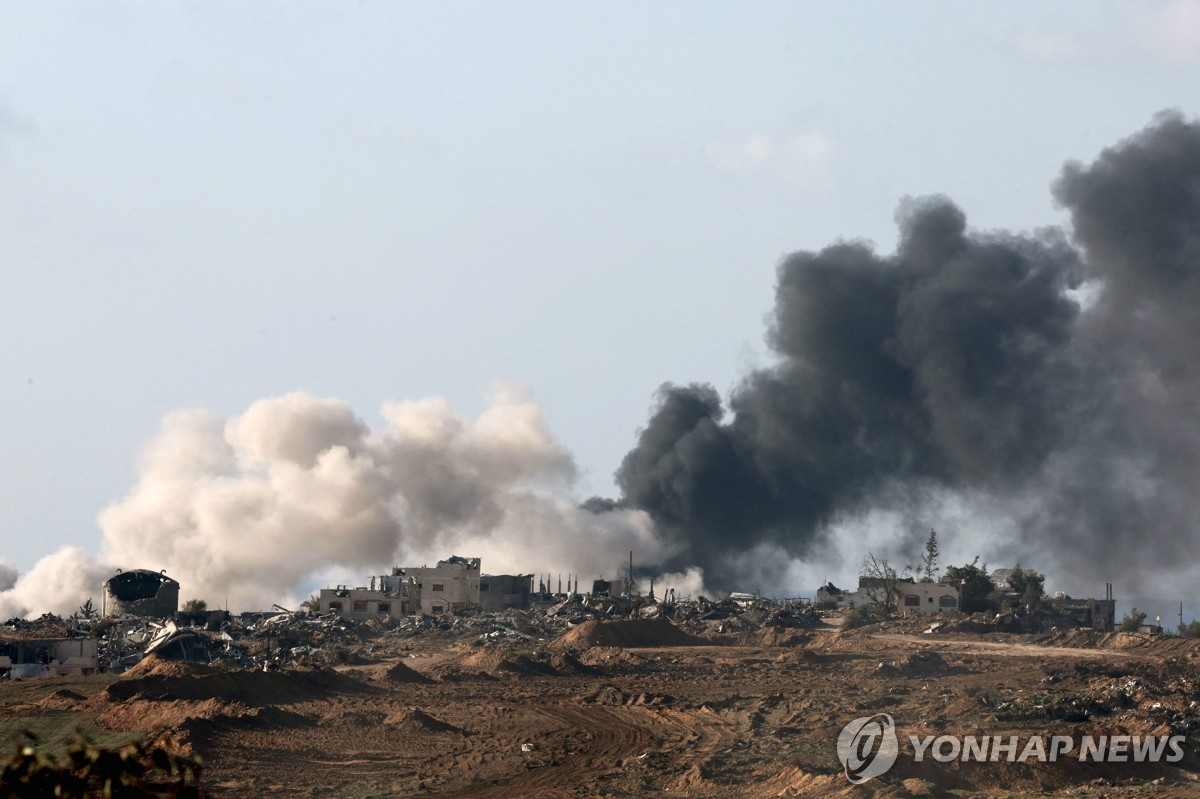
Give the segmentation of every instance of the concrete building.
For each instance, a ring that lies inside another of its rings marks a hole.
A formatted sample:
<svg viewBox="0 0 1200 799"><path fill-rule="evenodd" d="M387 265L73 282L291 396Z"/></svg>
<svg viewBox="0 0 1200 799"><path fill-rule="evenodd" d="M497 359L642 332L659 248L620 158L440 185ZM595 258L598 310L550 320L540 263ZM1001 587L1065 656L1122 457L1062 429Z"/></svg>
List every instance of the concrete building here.
<svg viewBox="0 0 1200 799"><path fill-rule="evenodd" d="M410 612L436 616L472 607L478 607L480 603L480 559L452 556L445 560L439 561L435 567L417 567L405 568L401 571L409 580Z"/></svg>
<svg viewBox="0 0 1200 799"><path fill-rule="evenodd" d="M453 556L432 567L393 567L391 574L372 577L369 586L351 588L344 586L322 589L319 594L319 611L336 612L344 618L361 621L380 616L399 617L418 614L437 616L474 609L492 613L512 608L529 608L533 585L533 575L482 575L480 569L480 559Z"/></svg>
<svg viewBox="0 0 1200 799"><path fill-rule="evenodd" d="M400 589L394 592L367 587L351 588L344 586L321 589L319 596L319 612L334 612L343 618L358 621L365 621L373 617L388 617L396 619L406 616L405 598Z"/></svg>
<svg viewBox="0 0 1200 799"><path fill-rule="evenodd" d="M909 613L932 613L958 611L960 606L960 593L958 585L946 583L917 583L911 577L896 580L895 591L898 611ZM831 603L840 608L852 608L876 604L883 593L883 587L878 579L862 577L856 591L838 589L830 583L818 589L816 599L817 603Z"/></svg>
<svg viewBox="0 0 1200 799"><path fill-rule="evenodd" d="M902 583L897 586L898 598L897 609L902 612L931 613L959 611L960 597L959 585L945 583Z"/></svg>
<svg viewBox="0 0 1200 799"><path fill-rule="evenodd" d="M533 588L533 574L527 575L481 575L479 579L479 603L482 611L493 613L509 609L525 609L529 607Z"/></svg>
<svg viewBox="0 0 1200 799"><path fill-rule="evenodd" d="M1074 599L1059 591L1053 599L1047 600L1047 605L1058 614L1073 621L1078 626L1105 632L1110 632L1116 629L1116 606L1111 583L1106 583L1106 599Z"/></svg>
<svg viewBox="0 0 1200 799"><path fill-rule="evenodd" d="M108 615L131 615L158 619L173 617L178 609L180 584L162 573L137 569L129 571L120 571L105 581L103 595L103 614Z"/></svg>
<svg viewBox="0 0 1200 799"><path fill-rule="evenodd" d="M0 677L23 678L46 676L86 676L95 673L97 668L98 640L90 638L69 638L65 639L28 639L0 642Z"/></svg>

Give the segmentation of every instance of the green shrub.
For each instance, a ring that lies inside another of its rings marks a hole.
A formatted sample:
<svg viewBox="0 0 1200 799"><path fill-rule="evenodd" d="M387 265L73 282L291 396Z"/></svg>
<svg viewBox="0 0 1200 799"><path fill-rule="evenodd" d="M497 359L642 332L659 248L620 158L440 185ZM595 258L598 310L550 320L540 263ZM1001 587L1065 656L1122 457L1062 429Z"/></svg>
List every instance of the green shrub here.
<svg viewBox="0 0 1200 799"><path fill-rule="evenodd" d="M62 757L51 757L37 751L35 737L27 733L29 741L18 748L0 773L0 797L62 797L66 799L99 799L103 797L127 797L131 799L160 799L166 797L189 799L205 799L209 795L198 786L200 766L198 761L171 754L162 747L147 747L137 743L115 748L98 747L80 739L74 740Z"/></svg>
<svg viewBox="0 0 1200 799"><path fill-rule="evenodd" d="M1125 615L1119 627L1120 631L1125 632L1138 632L1145 621L1147 614L1134 608L1130 613Z"/></svg>

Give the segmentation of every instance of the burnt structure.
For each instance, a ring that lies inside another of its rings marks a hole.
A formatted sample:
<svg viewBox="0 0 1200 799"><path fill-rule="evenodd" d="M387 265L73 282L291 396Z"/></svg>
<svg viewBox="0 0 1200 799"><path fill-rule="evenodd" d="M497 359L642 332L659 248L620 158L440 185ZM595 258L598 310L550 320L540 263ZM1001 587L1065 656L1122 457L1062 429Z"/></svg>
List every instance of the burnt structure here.
<svg viewBox="0 0 1200 799"><path fill-rule="evenodd" d="M529 609L533 586L533 574L527 575L481 575L479 582L479 599L481 610L491 613L497 613L507 609Z"/></svg>
<svg viewBox="0 0 1200 799"><path fill-rule="evenodd" d="M179 594L179 583L160 572L139 569L119 572L104 582L104 603L103 612L107 615L129 615L153 618L165 618L174 616L178 610Z"/></svg>

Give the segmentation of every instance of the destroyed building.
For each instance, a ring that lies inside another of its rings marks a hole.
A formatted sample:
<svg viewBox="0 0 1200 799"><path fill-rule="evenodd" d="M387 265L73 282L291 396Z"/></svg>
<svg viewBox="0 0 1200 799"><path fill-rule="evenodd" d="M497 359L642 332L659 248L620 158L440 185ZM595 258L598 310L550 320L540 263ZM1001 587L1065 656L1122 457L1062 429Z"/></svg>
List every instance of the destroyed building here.
<svg viewBox="0 0 1200 799"><path fill-rule="evenodd" d="M128 615L152 618L165 618L174 616L178 609L180 584L163 573L137 569L129 571L118 571L115 575L106 580L103 587L103 612L107 615Z"/></svg>
<svg viewBox="0 0 1200 799"><path fill-rule="evenodd" d="M94 639L72 638L28 639L8 641L0 641L0 677L25 678L44 676L86 676L95 673L97 668L98 641Z"/></svg>
<svg viewBox="0 0 1200 799"><path fill-rule="evenodd" d="M350 588L344 585L321 589L319 593L319 610L324 613L332 612L345 619L356 621L364 621L370 618L384 616L392 618L399 618L407 614L405 601L407 586L400 580L376 588L374 584L370 587Z"/></svg>
<svg viewBox="0 0 1200 799"><path fill-rule="evenodd" d="M918 583L910 577L895 579L890 590L895 596L897 611L912 613L933 613L958 611L960 606L960 586L950 583ZM829 583L818 589L815 600L819 603L828 603L843 609L879 604L886 591L884 581L879 578L862 576L857 591L842 590Z"/></svg>
<svg viewBox="0 0 1200 799"><path fill-rule="evenodd" d="M412 580L409 594L413 613L419 612L428 615L438 615L479 605L480 559L452 556L445 560L439 561L435 567L420 567L404 568L404 573Z"/></svg>
<svg viewBox="0 0 1200 799"><path fill-rule="evenodd" d="M1106 583L1106 599L1075 599L1061 592L1056 592L1054 599L1047 599L1047 605L1060 616L1071 621L1074 625L1103 632L1110 632L1116 629L1116 604L1111 583Z"/></svg>
<svg viewBox="0 0 1200 799"><path fill-rule="evenodd" d="M528 575L481 575L479 582L479 605L484 612L494 613L509 609L527 609L530 605L530 599L533 592L533 574Z"/></svg>
<svg viewBox="0 0 1200 799"><path fill-rule="evenodd" d="M529 607L533 581L533 575L482 575L480 559L452 556L432 567L393 567L391 574L372 577L369 586L351 588L344 586L322 589L319 594L319 611L334 612L343 618L358 621L380 616L399 618L406 615L422 614L436 616L472 609L494 612L510 609L525 609Z"/></svg>

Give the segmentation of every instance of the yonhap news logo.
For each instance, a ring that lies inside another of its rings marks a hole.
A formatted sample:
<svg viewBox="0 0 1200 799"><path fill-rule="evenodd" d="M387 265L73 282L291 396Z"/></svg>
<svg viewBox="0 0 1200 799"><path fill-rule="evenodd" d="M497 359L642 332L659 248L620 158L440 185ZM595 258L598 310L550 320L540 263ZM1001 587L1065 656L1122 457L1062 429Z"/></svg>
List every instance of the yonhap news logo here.
<svg viewBox="0 0 1200 799"><path fill-rule="evenodd" d="M914 762L933 761L943 763L955 762L1053 763L1061 760L1114 763L1178 762L1184 758L1186 736L1085 735L1078 738L1058 735L1046 736L1036 734L1028 736L1007 735L923 736L909 735L907 739ZM856 719L845 725L838 737L837 753L851 784L859 784L882 775L892 768L899 755L899 742L893 718L884 712Z"/></svg>
<svg viewBox="0 0 1200 799"><path fill-rule="evenodd" d="M837 742L837 752L849 781L854 784L862 783L886 773L892 766L897 758L899 747L893 718L888 713L879 713L873 716L854 719L842 729Z"/></svg>

